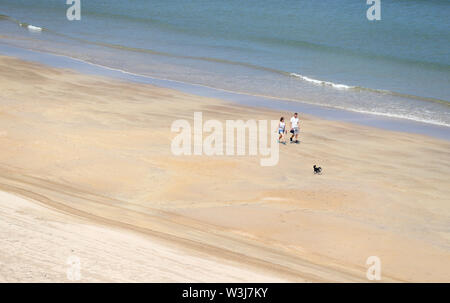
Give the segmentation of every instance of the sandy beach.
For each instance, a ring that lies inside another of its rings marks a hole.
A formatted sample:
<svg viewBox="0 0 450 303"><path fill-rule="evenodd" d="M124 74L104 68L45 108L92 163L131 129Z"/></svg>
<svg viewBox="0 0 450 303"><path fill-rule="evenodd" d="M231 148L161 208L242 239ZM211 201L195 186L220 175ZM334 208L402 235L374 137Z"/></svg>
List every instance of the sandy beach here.
<svg viewBox="0 0 450 303"><path fill-rule="evenodd" d="M291 118L292 113L242 106L220 100L206 98L158 87L81 74L70 70L57 69L0 55L0 282L67 282L67 259L72 256L80 258L81 282L339 282L366 282L367 257L376 256L381 260L382 282L450 282L450 142L420 135L388 131L300 114L301 145L280 145L280 158L277 166L262 167L257 156L174 156L170 147L175 134L169 130L173 121L179 119L193 120L194 112L202 112L204 119L235 120ZM323 166L324 173L319 176L312 173L312 164Z"/></svg>

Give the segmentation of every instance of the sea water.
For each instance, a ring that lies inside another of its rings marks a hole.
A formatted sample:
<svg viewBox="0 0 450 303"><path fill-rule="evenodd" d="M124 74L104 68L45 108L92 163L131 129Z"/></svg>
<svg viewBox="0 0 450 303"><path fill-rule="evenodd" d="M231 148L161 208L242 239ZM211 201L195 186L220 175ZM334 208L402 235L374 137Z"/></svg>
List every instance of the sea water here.
<svg viewBox="0 0 450 303"><path fill-rule="evenodd" d="M381 21L369 21L365 14L369 7L364 0L277 0L227 0L135 0L131 1L107 0L99 1L81 0L81 21L69 21L65 14L70 5L60 0L0 0L0 42L20 47L63 55L100 65L142 75L191 83L251 95L271 97L380 116L393 117L450 127L450 0L381 0Z"/></svg>

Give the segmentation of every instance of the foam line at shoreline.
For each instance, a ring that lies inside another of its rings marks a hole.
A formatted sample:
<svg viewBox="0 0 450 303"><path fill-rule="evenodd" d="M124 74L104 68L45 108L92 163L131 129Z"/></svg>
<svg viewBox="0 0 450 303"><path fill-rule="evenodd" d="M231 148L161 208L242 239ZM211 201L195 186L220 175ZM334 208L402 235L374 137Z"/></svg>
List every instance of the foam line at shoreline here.
<svg viewBox="0 0 450 303"><path fill-rule="evenodd" d="M450 141L450 134L449 127L441 125L432 124L420 121L410 120L404 117L389 117L381 114L352 111L342 109L310 104L306 102L302 102L234 92L202 85L187 83L179 81L166 79L160 79L149 76L133 73L92 63L62 55L47 53L13 46L0 42L0 52L5 55L36 62L58 68L67 68L83 73L102 76L106 76L129 81L154 85L178 90L184 92L205 97L216 98L237 103L243 105L268 108L283 111L296 111L303 113L312 115L329 120L348 122L388 130L426 135Z"/></svg>

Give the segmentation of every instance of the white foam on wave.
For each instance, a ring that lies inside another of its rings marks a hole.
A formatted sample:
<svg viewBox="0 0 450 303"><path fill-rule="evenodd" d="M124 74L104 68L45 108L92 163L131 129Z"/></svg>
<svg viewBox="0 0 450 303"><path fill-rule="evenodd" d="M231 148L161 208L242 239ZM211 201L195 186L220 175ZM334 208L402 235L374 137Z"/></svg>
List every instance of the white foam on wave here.
<svg viewBox="0 0 450 303"><path fill-rule="evenodd" d="M42 28L40 27L35 26L31 25L28 25L27 28L29 31L34 32L41 32L42 30Z"/></svg>
<svg viewBox="0 0 450 303"><path fill-rule="evenodd" d="M334 108L364 114L366 114L385 117L392 118L401 119L428 124L445 127L450 127L450 124L445 122L446 121L435 120L424 118L419 117L415 115L403 114L398 114L378 111L376 110L366 110L351 108L340 106L331 106Z"/></svg>
<svg viewBox="0 0 450 303"><path fill-rule="evenodd" d="M302 79L303 80L312 83L316 85L329 86L338 89L350 89L355 88L354 86L350 86L343 84L338 84L331 82L319 80L311 78L295 73L290 73L290 76Z"/></svg>

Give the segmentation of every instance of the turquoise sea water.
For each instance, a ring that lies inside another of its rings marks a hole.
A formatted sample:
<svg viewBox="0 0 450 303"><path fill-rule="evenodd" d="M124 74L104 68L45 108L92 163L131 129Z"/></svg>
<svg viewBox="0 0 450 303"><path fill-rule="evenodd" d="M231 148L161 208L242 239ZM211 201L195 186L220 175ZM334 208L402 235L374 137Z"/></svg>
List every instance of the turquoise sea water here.
<svg viewBox="0 0 450 303"><path fill-rule="evenodd" d="M269 1L265 0L231 1L205 0L181 1L140 0L126 1L95 1L81 0L81 21L68 21L66 17L67 6L63 0L13 0L0 0L0 42L26 48L64 55L105 66L143 75L198 84L247 94L281 98L376 115L395 117L450 127L450 0L381 0L381 21L368 21L366 17L367 4L365 0L316 1L296 0ZM28 24L40 27L42 31L29 31Z"/></svg>

